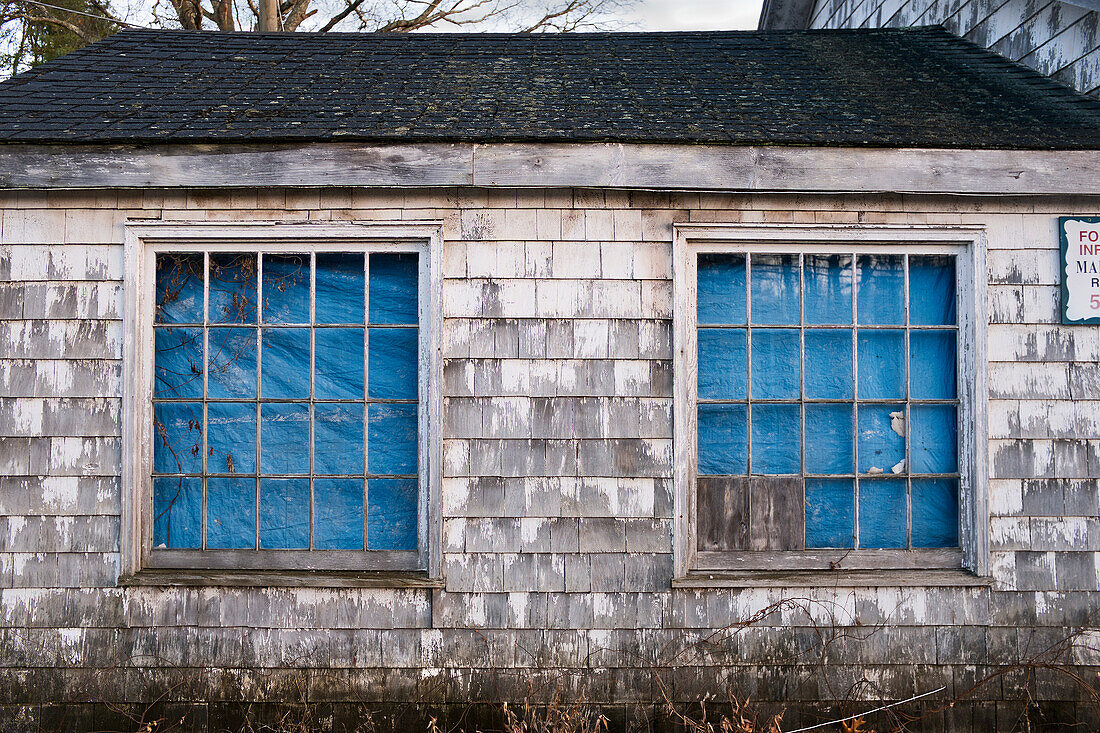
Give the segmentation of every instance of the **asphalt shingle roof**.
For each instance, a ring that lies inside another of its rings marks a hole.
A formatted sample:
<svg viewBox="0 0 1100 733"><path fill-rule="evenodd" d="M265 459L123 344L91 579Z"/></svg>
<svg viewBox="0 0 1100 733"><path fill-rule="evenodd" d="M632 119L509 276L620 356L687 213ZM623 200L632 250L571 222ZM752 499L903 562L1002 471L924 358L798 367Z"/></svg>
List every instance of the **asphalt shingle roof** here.
<svg viewBox="0 0 1100 733"><path fill-rule="evenodd" d="M937 28L830 31L558 34L276 34L127 30L0 84L0 142L81 143L360 141L549 142L625 142L907 147L1100 149L1100 104Z"/></svg>

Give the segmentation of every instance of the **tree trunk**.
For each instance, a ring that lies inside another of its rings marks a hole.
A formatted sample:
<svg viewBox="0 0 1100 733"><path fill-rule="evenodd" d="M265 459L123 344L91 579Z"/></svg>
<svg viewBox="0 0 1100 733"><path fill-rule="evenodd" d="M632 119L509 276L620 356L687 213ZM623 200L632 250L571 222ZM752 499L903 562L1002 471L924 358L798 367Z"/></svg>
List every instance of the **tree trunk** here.
<svg viewBox="0 0 1100 733"><path fill-rule="evenodd" d="M259 19L258 30L263 31L275 31L280 30L279 25L279 0L259 0Z"/></svg>

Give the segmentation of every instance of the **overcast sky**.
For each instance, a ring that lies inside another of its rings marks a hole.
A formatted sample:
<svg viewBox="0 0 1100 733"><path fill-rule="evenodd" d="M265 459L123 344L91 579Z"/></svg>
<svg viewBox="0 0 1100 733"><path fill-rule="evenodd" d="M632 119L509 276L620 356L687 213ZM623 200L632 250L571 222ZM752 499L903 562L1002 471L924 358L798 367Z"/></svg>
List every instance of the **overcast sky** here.
<svg viewBox="0 0 1100 733"><path fill-rule="evenodd" d="M763 0L638 0L637 4L622 12L621 16L639 30L715 30L756 29Z"/></svg>

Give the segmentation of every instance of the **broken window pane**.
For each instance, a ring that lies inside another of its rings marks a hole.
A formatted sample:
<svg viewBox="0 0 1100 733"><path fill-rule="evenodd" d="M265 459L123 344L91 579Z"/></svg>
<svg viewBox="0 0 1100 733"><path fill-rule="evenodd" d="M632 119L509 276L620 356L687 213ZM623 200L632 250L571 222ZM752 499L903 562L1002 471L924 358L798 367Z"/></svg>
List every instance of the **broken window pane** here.
<svg viewBox="0 0 1100 733"><path fill-rule="evenodd" d="M878 405L860 404L857 411L859 436L858 448L859 472L864 473L900 473L905 470L905 408L903 404L889 405Z"/></svg>

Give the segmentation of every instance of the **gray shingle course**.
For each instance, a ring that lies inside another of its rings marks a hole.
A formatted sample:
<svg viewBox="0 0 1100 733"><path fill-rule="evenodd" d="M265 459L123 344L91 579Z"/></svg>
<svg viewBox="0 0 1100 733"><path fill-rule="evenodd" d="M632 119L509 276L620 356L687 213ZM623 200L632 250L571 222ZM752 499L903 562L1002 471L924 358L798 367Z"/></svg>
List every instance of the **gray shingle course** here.
<svg viewBox="0 0 1100 733"><path fill-rule="evenodd" d="M633 142L973 148L1100 149L1100 104L937 28L829 31L560 34L277 34L128 30L0 83L0 142L84 143L364 141L387 142Z"/></svg>

